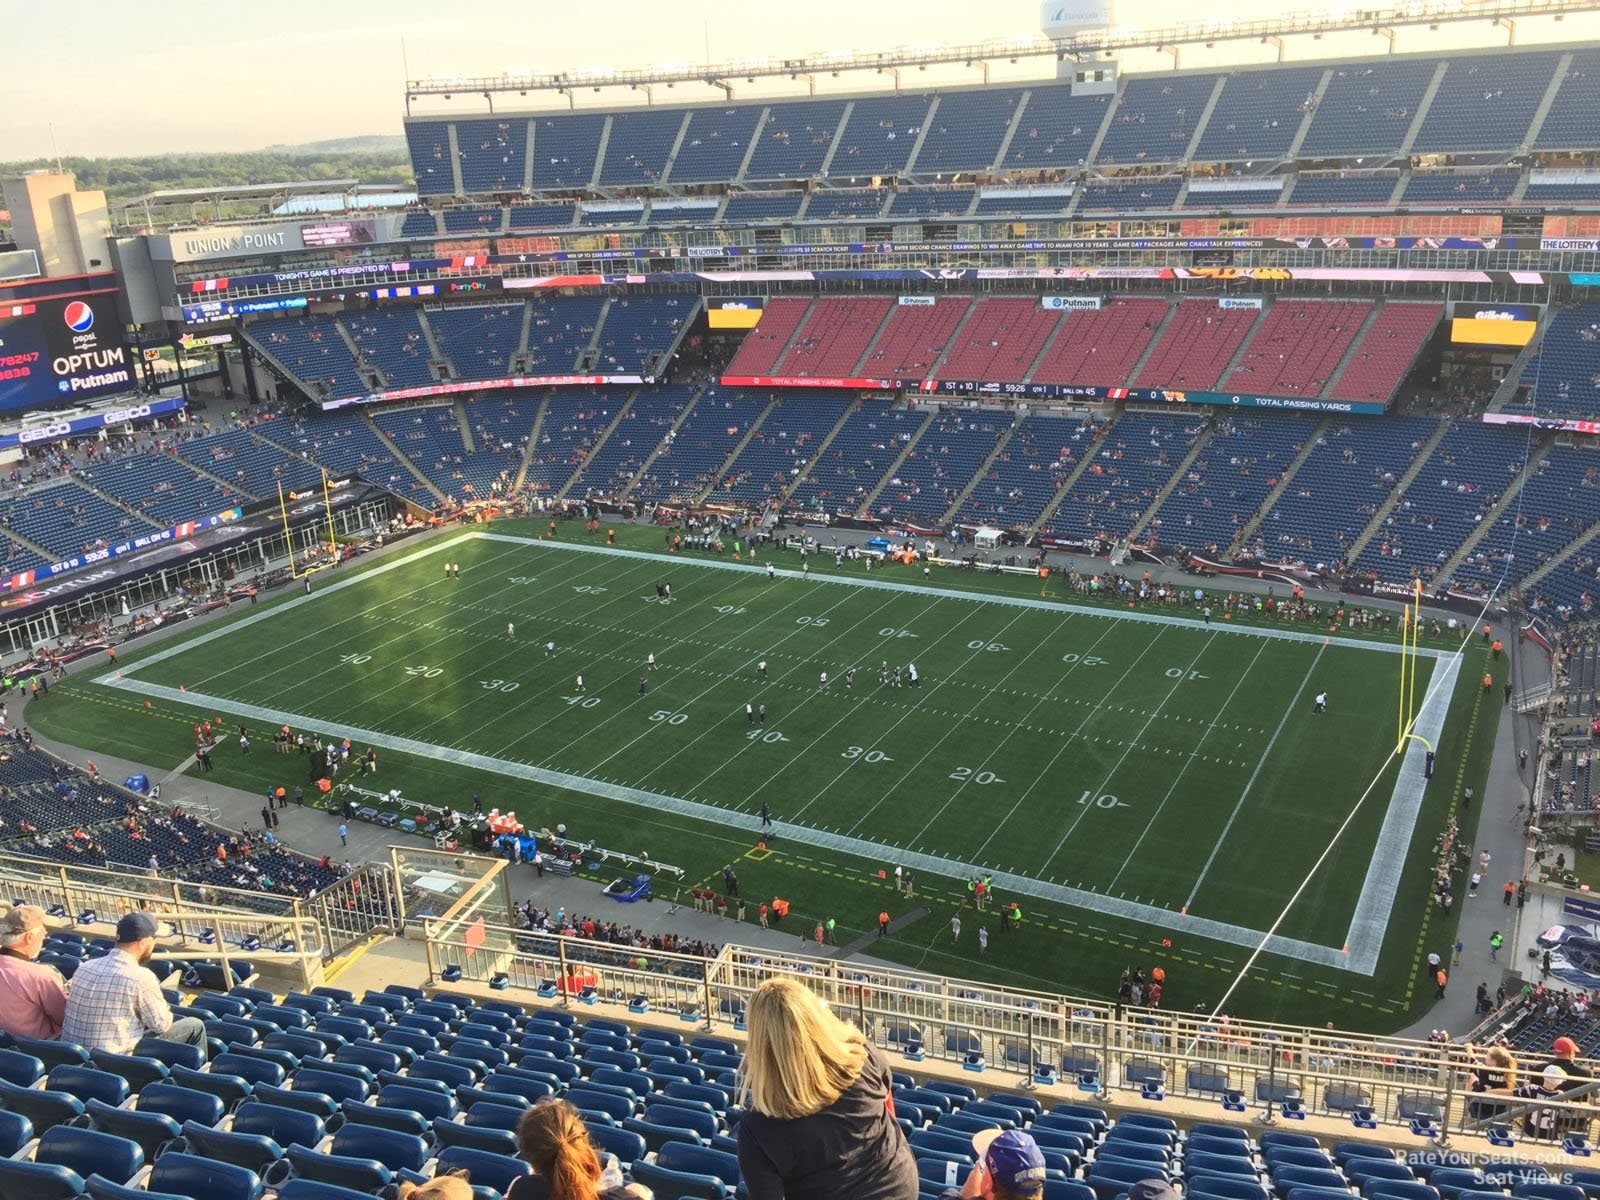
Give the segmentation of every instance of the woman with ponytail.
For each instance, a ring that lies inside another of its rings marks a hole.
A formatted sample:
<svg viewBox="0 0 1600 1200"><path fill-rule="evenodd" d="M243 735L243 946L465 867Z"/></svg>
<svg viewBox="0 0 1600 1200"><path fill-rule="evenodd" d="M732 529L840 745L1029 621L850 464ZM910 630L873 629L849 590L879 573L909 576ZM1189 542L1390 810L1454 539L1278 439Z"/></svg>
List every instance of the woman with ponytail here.
<svg viewBox="0 0 1600 1200"><path fill-rule="evenodd" d="M536 1173L515 1179L505 1200L650 1200L652 1192L636 1184L625 1184L615 1166L604 1168L577 1110L568 1102L554 1098L541 1101L524 1112L517 1129L518 1153Z"/></svg>

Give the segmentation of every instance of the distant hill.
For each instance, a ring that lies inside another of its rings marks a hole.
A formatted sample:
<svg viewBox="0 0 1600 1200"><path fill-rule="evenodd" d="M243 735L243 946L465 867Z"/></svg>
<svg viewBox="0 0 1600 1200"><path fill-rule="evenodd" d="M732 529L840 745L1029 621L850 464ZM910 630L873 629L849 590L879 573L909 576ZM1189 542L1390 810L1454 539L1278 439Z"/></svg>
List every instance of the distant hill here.
<svg viewBox="0 0 1600 1200"><path fill-rule="evenodd" d="M404 154L406 149L405 138L400 135L361 135L297 144L275 144L264 148L263 153L293 155L366 154Z"/></svg>
<svg viewBox="0 0 1600 1200"><path fill-rule="evenodd" d="M366 184L388 184L407 189L413 186L413 173L402 136L370 135L295 145L281 145L248 152L183 154L101 158L64 158L61 165L75 175L82 189L104 189L113 202L153 191L340 179L354 179ZM53 161L38 159L21 162L0 163L0 175L55 166Z"/></svg>

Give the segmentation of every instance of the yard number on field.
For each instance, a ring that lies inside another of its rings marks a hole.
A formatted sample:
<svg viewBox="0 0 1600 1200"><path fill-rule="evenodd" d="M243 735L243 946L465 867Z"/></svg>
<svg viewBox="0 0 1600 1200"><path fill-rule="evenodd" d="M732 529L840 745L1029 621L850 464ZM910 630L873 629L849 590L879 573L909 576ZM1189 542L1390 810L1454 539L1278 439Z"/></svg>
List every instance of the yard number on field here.
<svg viewBox="0 0 1600 1200"><path fill-rule="evenodd" d="M893 638L897 639L912 638L919 637L915 633L907 629L899 629L892 627L887 627L879 630L879 636L882 638Z"/></svg>
<svg viewBox="0 0 1600 1200"><path fill-rule="evenodd" d="M857 760L870 763L894 761L888 755L877 749L867 749L857 746L849 746L846 751L842 752L841 757L851 760Z"/></svg>
<svg viewBox="0 0 1600 1200"><path fill-rule="evenodd" d="M601 697L577 695L578 696L564 696L560 697L567 705L591 709L597 707L601 704Z"/></svg>
<svg viewBox="0 0 1600 1200"><path fill-rule="evenodd" d="M670 710L655 710L648 719L653 722L660 722L672 725L681 725L686 723L689 718L686 712L674 712Z"/></svg>
<svg viewBox="0 0 1600 1200"><path fill-rule="evenodd" d="M976 651L993 652L1004 652L1010 649L1007 645L997 642L974 640L967 643L968 649Z"/></svg>
<svg viewBox="0 0 1600 1200"><path fill-rule="evenodd" d="M480 686L486 690L508 693L516 691L520 686L519 681L509 681L496 678L480 680Z"/></svg>
<svg viewBox="0 0 1600 1200"><path fill-rule="evenodd" d="M747 610L743 606L721 605L715 607L714 611L721 615L743 615Z"/></svg>
<svg viewBox="0 0 1600 1200"><path fill-rule="evenodd" d="M1178 667L1173 667L1165 670L1166 677L1178 680L1196 681L1208 679L1210 677L1199 672Z"/></svg>
<svg viewBox="0 0 1600 1200"><path fill-rule="evenodd" d="M1090 790L1084 790L1076 803L1082 805L1092 805L1097 807L1106 808L1129 807L1127 803L1120 800L1117 796L1108 794L1094 795Z"/></svg>
<svg viewBox="0 0 1600 1200"><path fill-rule="evenodd" d="M432 679L443 675L443 668L423 664L405 668L407 674L414 677Z"/></svg>
<svg viewBox="0 0 1600 1200"><path fill-rule="evenodd" d="M1069 665L1075 664L1090 667L1106 665L1106 660L1100 657L1091 655L1080 655L1076 653L1069 653L1062 656L1062 662Z"/></svg>
<svg viewBox="0 0 1600 1200"><path fill-rule="evenodd" d="M804 626L810 626L820 628L828 625L829 619L825 617L801 616L796 619L796 624Z"/></svg>
<svg viewBox="0 0 1600 1200"><path fill-rule="evenodd" d="M366 663L371 660L371 655L366 653L354 653L341 656L340 661L349 665L357 665Z"/></svg>
<svg viewBox="0 0 1600 1200"><path fill-rule="evenodd" d="M947 778L965 783L969 781L981 786L1007 782L1002 778L997 776L994 772L986 770L975 770L970 767L963 766L957 768L949 774Z"/></svg>
<svg viewBox="0 0 1600 1200"><path fill-rule="evenodd" d="M574 585L573 590L579 594L602 594L608 590L605 586L587 585Z"/></svg>
<svg viewBox="0 0 1600 1200"><path fill-rule="evenodd" d="M509 583L518 585L532 583L537 581L537 577L529 576L514 576L507 579Z"/></svg>
<svg viewBox="0 0 1600 1200"><path fill-rule="evenodd" d="M757 743L774 744L790 741L785 735L775 730L755 730L746 734L747 739Z"/></svg>

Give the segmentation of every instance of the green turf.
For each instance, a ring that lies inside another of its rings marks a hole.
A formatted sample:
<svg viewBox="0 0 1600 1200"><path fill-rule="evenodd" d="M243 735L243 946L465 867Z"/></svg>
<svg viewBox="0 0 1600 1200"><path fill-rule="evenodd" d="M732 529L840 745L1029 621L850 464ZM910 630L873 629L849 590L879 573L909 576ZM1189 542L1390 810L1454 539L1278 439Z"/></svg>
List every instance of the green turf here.
<svg viewBox="0 0 1600 1200"><path fill-rule="evenodd" d="M1114 604L1043 611L957 597L951 589L1038 597L1038 580L936 571L927 594L837 584L484 540L465 542L134 671L139 656L124 655L123 668L141 680L304 717L326 726L366 729L751 813L765 800L777 820L964 861L1260 930L1278 914L1370 780L1379 778L1359 817L1280 928L1283 935L1335 947L1348 925L1393 785L1395 655L1347 646L1253 637L1198 624L1160 625L1120 619ZM462 803L474 790L533 825L565 821L575 835L685 866L695 881L736 860L747 896L787 895L804 918L835 915L846 938L870 929L880 908L911 908L876 878L883 861L790 842L752 860L746 831L461 767L436 756L380 752L379 784L421 801ZM1245 958L1241 947L1181 936L1164 949L1162 927L1032 900L1022 936L994 934L988 961L974 967L974 932L952 947L948 922L961 882L920 879L928 916L872 951L928 968L1103 997L1129 962L1168 965L1170 1004L1212 1001ZM1233 1011L1384 1029L1415 1006L1409 987L1428 850L1447 801L1438 787L1427 798L1379 972L1370 979L1267 956ZM195 709L74 679L37 712L45 733L163 766L190 750ZM252 789L295 781L261 729L249 760L225 745L214 779ZM1440 759L1481 774L1482 763L1464 752L1477 659L1465 663ZM881 687L877 664L917 662L922 687ZM657 550L660 535L625 529L623 542ZM920 572L899 568L871 576L922 585ZM767 704L766 726L748 726L745 703ZM1313 718L1310 697L1325 688L1333 711ZM674 603L653 603L653 584L670 578ZM537 537L532 526L506 522L495 530ZM445 559L462 563L460 580L443 578ZM1077 601L1047 584L1048 599Z"/></svg>

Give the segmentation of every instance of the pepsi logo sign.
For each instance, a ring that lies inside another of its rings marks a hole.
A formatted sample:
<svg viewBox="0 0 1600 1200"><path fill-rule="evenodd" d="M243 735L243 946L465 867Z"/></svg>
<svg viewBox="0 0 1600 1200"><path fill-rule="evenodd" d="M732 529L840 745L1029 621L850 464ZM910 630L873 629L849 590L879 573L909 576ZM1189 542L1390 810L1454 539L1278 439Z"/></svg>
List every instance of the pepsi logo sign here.
<svg viewBox="0 0 1600 1200"><path fill-rule="evenodd" d="M87 303L80 301L73 301L66 306L63 311L63 318L68 327L75 333L87 333L93 328L95 321L95 315L93 310Z"/></svg>

